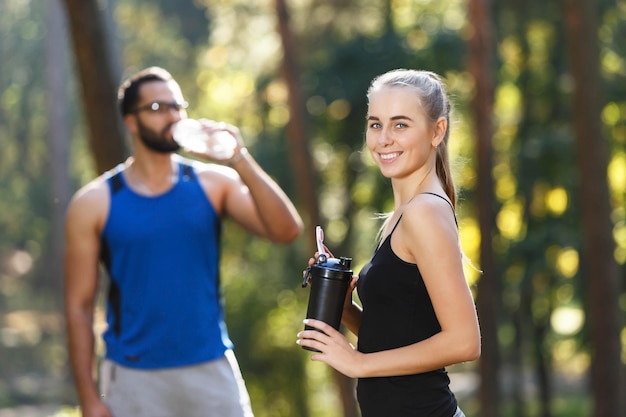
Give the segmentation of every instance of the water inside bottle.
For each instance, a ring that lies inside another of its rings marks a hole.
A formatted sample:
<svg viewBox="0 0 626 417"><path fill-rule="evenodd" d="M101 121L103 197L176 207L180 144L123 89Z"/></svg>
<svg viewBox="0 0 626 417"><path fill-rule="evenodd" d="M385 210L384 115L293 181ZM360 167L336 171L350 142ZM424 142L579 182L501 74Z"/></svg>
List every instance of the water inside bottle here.
<svg viewBox="0 0 626 417"><path fill-rule="evenodd" d="M201 123L193 119L183 119L175 124L172 129L173 138L180 146L189 151L201 153L205 153L219 160L225 160L233 157L237 142L233 135L224 130L219 130L209 134L203 127Z"/></svg>
<svg viewBox="0 0 626 417"><path fill-rule="evenodd" d="M203 153L208 151L208 147L207 141L208 137L207 133L203 130L202 125L197 121L193 119L183 119L175 124L172 128L173 139L182 147L190 151Z"/></svg>
<svg viewBox="0 0 626 417"><path fill-rule="evenodd" d="M229 132L225 131L218 131L211 134L209 139L210 147L210 154L219 159L228 159L233 157L237 144L236 140Z"/></svg>

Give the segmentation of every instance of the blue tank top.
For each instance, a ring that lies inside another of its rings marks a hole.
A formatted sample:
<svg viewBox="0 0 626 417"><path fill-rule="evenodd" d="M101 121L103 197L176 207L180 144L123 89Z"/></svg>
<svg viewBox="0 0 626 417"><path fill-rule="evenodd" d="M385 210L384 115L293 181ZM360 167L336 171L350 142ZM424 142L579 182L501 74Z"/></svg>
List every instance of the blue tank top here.
<svg viewBox="0 0 626 417"><path fill-rule="evenodd" d="M125 366L143 369L154 369L189 365L211 360L222 356L226 349L233 348L224 323L219 277L219 244L221 225L219 217L201 187L191 166L179 163L179 177L177 183L166 193L156 196L138 195L127 186L120 166L106 174L111 196L110 210L102 235L102 261L109 274L110 284L107 305L107 329L103 336L106 346L106 357Z"/></svg>

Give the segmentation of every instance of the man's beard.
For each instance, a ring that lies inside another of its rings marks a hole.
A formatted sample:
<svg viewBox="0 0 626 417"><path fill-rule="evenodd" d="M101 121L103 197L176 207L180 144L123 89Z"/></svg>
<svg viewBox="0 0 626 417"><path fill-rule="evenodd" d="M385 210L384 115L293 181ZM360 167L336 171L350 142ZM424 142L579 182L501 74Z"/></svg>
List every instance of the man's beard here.
<svg viewBox="0 0 626 417"><path fill-rule="evenodd" d="M171 153L179 150L180 146L174 141L167 138L167 134L171 127L169 126L164 129L160 134L152 130L145 125L138 119L137 120L138 132L141 142L149 149L159 153Z"/></svg>

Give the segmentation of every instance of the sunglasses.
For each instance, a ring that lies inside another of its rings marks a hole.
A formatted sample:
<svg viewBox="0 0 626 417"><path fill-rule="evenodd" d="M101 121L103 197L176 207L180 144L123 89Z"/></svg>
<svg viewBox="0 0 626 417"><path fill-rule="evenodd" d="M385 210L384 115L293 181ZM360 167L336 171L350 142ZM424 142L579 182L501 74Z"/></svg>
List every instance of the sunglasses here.
<svg viewBox="0 0 626 417"><path fill-rule="evenodd" d="M168 113L172 110L179 111L188 107L188 102L177 103L179 102L164 102L156 101L136 108L130 113L137 113L143 111L148 111L152 113L159 114L163 114Z"/></svg>

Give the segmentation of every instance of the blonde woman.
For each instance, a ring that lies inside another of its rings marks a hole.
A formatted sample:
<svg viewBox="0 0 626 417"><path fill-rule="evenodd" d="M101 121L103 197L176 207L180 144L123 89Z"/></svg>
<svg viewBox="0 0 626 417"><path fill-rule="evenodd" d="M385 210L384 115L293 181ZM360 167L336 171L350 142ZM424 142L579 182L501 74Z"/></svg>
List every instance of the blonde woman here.
<svg viewBox="0 0 626 417"><path fill-rule="evenodd" d="M357 395L363 417L464 417L451 390L445 366L477 359L480 354L480 332L474 303L464 275L463 260L455 214L455 188L450 174L447 145L449 136L450 106L445 88L439 76L433 72L400 69L391 71L374 79L367 93L369 105L367 119L366 144L382 175L391 179L395 207L383 225L380 241L371 259L352 281L343 311L342 323L358 337L358 348L354 348L342 334L321 321L309 319L306 324L322 331L306 330L298 334L298 344L320 350L310 359L326 363L349 377L358 378ZM352 302L351 291L356 287L363 308Z"/></svg>

